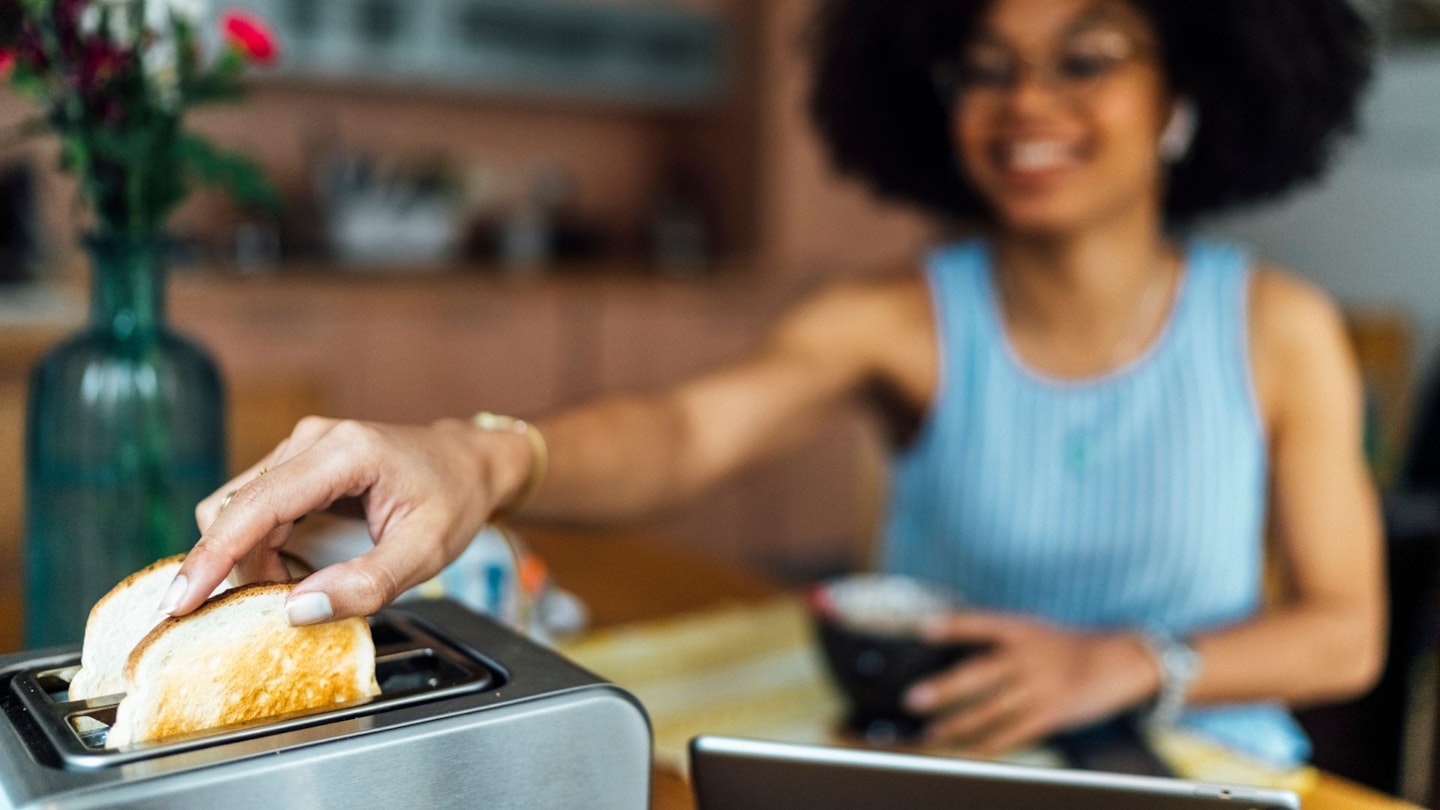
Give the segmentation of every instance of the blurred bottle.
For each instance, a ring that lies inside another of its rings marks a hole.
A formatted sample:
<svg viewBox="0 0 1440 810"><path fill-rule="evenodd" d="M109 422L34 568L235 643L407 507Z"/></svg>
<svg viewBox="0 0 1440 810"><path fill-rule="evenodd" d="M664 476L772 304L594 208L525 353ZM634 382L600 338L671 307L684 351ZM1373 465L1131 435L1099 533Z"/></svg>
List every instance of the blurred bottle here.
<svg viewBox="0 0 1440 810"><path fill-rule="evenodd" d="M586 610L577 598L554 585L543 559L528 550L521 539L512 532L491 524L481 531L462 554L439 574L406 594L405 598L451 598L478 612L491 616L540 641L549 642L582 630L587 620Z"/></svg>
<svg viewBox="0 0 1440 810"><path fill-rule="evenodd" d="M223 483L225 476L224 392L217 368L204 349L169 330L164 309L164 268L168 244L161 238L116 235L86 240L93 264L90 325L49 352L32 374L26 421L26 645L36 647L81 641L89 608L122 578L158 559L188 550L198 537L193 506Z"/></svg>

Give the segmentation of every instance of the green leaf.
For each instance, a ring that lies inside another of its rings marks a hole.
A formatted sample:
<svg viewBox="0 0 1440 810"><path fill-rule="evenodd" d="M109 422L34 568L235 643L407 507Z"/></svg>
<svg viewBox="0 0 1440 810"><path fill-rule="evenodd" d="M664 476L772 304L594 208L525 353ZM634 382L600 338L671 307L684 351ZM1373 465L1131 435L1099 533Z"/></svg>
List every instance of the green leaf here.
<svg viewBox="0 0 1440 810"><path fill-rule="evenodd" d="M182 87L183 96L189 105L197 105L221 102L232 102L240 100L244 95L244 88L240 80L244 67L243 56L230 47L223 50L208 70L199 72L187 77Z"/></svg>
<svg viewBox="0 0 1440 810"><path fill-rule="evenodd" d="M281 195L259 166L247 157L235 152L217 148L204 139L189 133L182 136L178 144L178 154L186 170L200 182L224 188L242 205L278 212L284 205Z"/></svg>
<svg viewBox="0 0 1440 810"><path fill-rule="evenodd" d="M43 76L26 65L16 65L12 70L8 83L22 96L34 102L44 102L47 86Z"/></svg>

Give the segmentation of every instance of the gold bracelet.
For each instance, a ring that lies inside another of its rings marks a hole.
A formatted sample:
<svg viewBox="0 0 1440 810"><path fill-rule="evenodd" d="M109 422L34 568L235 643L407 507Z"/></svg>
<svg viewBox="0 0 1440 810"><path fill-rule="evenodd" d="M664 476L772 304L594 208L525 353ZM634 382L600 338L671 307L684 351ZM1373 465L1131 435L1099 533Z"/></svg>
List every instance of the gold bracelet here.
<svg viewBox="0 0 1440 810"><path fill-rule="evenodd" d="M492 514L492 521L502 520L524 507L537 493L544 481L548 466L548 447L542 434L534 425L524 420L509 416L482 411L473 416L472 421L480 430L512 433L525 437L531 446L531 467L525 484L509 504Z"/></svg>

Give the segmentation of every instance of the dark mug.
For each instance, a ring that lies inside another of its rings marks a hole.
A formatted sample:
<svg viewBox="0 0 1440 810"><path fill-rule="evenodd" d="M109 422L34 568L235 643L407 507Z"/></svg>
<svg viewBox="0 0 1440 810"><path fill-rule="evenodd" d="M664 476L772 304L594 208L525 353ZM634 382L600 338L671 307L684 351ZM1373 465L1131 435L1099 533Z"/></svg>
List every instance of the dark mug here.
<svg viewBox="0 0 1440 810"><path fill-rule="evenodd" d="M916 737L924 727L926 719L910 712L902 705L906 691L925 677L948 668L984 650L987 644L933 644L918 637L920 622L958 607L959 600L938 588L912 579L885 575L862 575L831 581L811 591L810 605L818 640L832 678L850 706L844 723L848 730L875 742L898 742Z"/></svg>

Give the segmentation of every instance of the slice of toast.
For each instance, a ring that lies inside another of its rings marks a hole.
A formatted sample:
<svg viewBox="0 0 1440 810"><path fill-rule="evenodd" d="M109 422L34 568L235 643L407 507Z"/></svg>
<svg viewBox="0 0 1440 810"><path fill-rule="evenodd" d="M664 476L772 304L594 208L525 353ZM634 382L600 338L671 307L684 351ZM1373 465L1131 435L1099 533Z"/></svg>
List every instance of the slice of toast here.
<svg viewBox="0 0 1440 810"><path fill-rule="evenodd" d="M296 628L288 625L284 605L294 583L265 583L242 586L210 598L193 613L163 620L133 650L125 668L125 697L119 704L116 721L109 733L107 746L116 747L190 733L296 711L324 708L380 694L375 677L375 652L368 624L360 617Z"/></svg>
<svg viewBox="0 0 1440 810"><path fill-rule="evenodd" d="M113 588L93 606L87 619L80 668L71 679L69 694L71 700L90 699L124 692L124 669L130 653L149 631L167 617L158 608L167 588L179 570L184 558L183 554L162 559L132 574Z"/></svg>
<svg viewBox="0 0 1440 810"><path fill-rule="evenodd" d="M93 606L87 620L80 667L72 678L69 689L70 700L90 699L118 694L124 691L124 669L130 653L146 634L167 616L157 609L166 590L186 556L182 554L162 559L132 574L113 588ZM314 568L293 555L281 551L281 557L291 577L303 577L315 572ZM217 595L232 587L227 579L210 594Z"/></svg>

